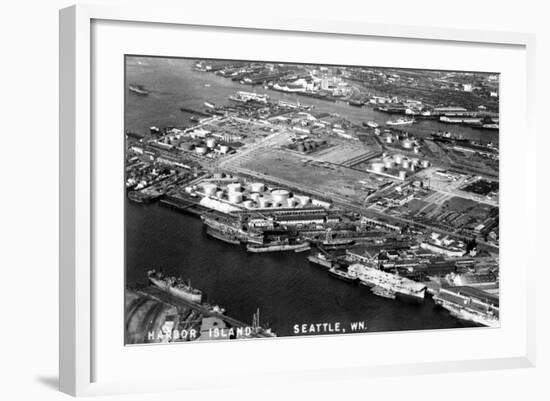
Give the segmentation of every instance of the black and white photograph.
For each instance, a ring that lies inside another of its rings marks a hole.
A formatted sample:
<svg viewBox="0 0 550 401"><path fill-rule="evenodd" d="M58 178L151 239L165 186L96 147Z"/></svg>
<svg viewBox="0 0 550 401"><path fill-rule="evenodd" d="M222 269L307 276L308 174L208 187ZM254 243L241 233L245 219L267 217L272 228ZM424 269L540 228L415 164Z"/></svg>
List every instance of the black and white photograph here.
<svg viewBox="0 0 550 401"><path fill-rule="evenodd" d="M2 157L2 264L7 285L3 286L2 399L52 401L94 396L106 401L237 400L285 401L396 400L547 400L550 372L548 266L550 143L545 115L549 109L550 25L542 2L464 1L452 9L435 0L381 2L286 0L263 4L252 0L185 2L178 0L31 1L6 3L2 25L3 152Z"/></svg>
<svg viewBox="0 0 550 401"><path fill-rule="evenodd" d="M294 336L347 335L413 330L499 328L499 74L494 72L402 69L373 66L327 65L125 55L125 95L125 237L125 345L140 344L275 338Z"/></svg>

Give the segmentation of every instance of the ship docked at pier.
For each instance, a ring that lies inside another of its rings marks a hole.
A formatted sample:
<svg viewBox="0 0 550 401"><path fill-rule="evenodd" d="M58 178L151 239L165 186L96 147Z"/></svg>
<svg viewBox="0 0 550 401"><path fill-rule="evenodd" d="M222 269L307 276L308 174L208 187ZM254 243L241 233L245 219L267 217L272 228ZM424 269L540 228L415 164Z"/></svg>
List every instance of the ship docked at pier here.
<svg viewBox="0 0 550 401"><path fill-rule="evenodd" d="M412 124L415 122L414 118L399 118L395 120L388 120L386 123L386 124L391 126L406 125Z"/></svg>
<svg viewBox="0 0 550 401"><path fill-rule="evenodd" d="M158 272L154 269L147 272L149 281L157 287L175 296L184 300L200 304L202 301L202 292L199 290L192 287L189 282L185 282L181 277L165 276L162 272Z"/></svg>
<svg viewBox="0 0 550 401"><path fill-rule="evenodd" d="M255 253L278 252L285 251L289 251L300 252L309 250L310 246L309 242L300 242L291 244L289 241L277 241L267 244L248 244L246 248L248 252Z"/></svg>
<svg viewBox="0 0 550 401"><path fill-rule="evenodd" d="M372 266L368 266L363 264L355 263L348 267L347 273L362 284L372 288L371 290L374 294L390 298L397 296L403 296L414 299L423 300L425 295L426 285L411 280L393 273L384 271Z"/></svg>
<svg viewBox="0 0 550 401"><path fill-rule="evenodd" d="M263 236L261 232L248 231L244 231L239 223L237 218L234 218L216 214L210 214L206 213L200 216L206 228L206 234L214 238L227 243L235 245L239 245L241 243L245 243L263 245Z"/></svg>
<svg viewBox="0 0 550 401"><path fill-rule="evenodd" d="M316 264L326 268L329 269L332 267L332 262L326 255L326 254L320 251L318 251L308 256L308 261L314 264Z"/></svg>
<svg viewBox="0 0 550 401"><path fill-rule="evenodd" d="M266 94L259 94L252 92L238 91L235 95L231 95L227 98L230 100L241 103L245 103L250 101L254 101L262 103L266 103L269 99L268 95Z"/></svg>
<svg viewBox="0 0 550 401"><path fill-rule="evenodd" d="M494 304L494 300L489 299L488 295L477 291L471 288L463 287L442 287L433 297L434 302L450 312L451 315L459 319L473 322L488 327L500 327L499 314L499 306Z"/></svg>

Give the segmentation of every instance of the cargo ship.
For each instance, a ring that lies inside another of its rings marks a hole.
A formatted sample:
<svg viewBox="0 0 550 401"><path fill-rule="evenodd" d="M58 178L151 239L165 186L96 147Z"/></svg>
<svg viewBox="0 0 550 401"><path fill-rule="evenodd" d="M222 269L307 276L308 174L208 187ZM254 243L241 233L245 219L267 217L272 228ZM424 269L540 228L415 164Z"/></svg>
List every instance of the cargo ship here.
<svg viewBox="0 0 550 401"><path fill-rule="evenodd" d="M229 233L216 230L210 227L206 227L206 234L214 238L227 243L235 245L240 245L240 241L238 237L235 235Z"/></svg>
<svg viewBox="0 0 550 401"><path fill-rule="evenodd" d="M230 100L242 103L245 103L249 101L255 101L263 103L268 103L266 102L270 99L269 98L266 94L259 94L251 92L240 91L235 94L236 95L231 95L227 98Z"/></svg>
<svg viewBox="0 0 550 401"><path fill-rule="evenodd" d="M148 90L143 86L142 85L130 84L128 88L129 88L130 91L139 95L143 95L144 96L149 95L150 91Z"/></svg>
<svg viewBox="0 0 550 401"><path fill-rule="evenodd" d="M338 239L332 239L327 241L327 240L323 241L321 244L324 249L344 249L349 247L355 244L355 240L351 239L340 238Z"/></svg>
<svg viewBox="0 0 550 401"><path fill-rule="evenodd" d="M201 303L202 299L202 292L199 290L191 287L190 283L185 283L182 278L172 276L168 277L164 275L164 274L153 269L147 272L149 281L157 287L177 297L190 302Z"/></svg>
<svg viewBox="0 0 550 401"><path fill-rule="evenodd" d="M332 230L329 228L326 232L325 238L321 244L324 249L337 249L346 248L351 246L355 244L355 240L347 238L334 238Z"/></svg>
<svg viewBox="0 0 550 401"><path fill-rule="evenodd" d="M356 282L357 278L354 274L350 273L348 269L345 270L336 266L329 269L329 275L348 282Z"/></svg>
<svg viewBox="0 0 550 401"><path fill-rule="evenodd" d="M308 256L308 261L315 264L328 268L332 268L332 262L326 257L324 253L320 252L315 252L317 253Z"/></svg>
<svg viewBox="0 0 550 401"><path fill-rule="evenodd" d="M383 287L379 286L375 286L371 288L371 292L376 295L382 297L390 299L395 299L396 297L396 293L388 288Z"/></svg>
<svg viewBox="0 0 550 401"><path fill-rule="evenodd" d="M488 327L500 327L499 314L499 308L491 303L488 299L482 299L481 294L484 293L465 287L451 287L449 288L440 288L438 292L433 295L434 302L450 312L451 315L459 319L473 322ZM481 297L475 296L476 292Z"/></svg>
<svg viewBox="0 0 550 401"><path fill-rule="evenodd" d="M476 311L463 307L457 305L453 305L450 304L443 307L449 311L451 315L459 319L473 322L484 326L491 327L500 327L500 322L498 316L494 315L491 311L483 312Z"/></svg>
<svg viewBox="0 0 550 401"><path fill-rule="evenodd" d="M385 123L388 125L393 126L402 125L406 125L411 124L415 122L414 118L409 119L405 118L399 118L395 120L389 120Z"/></svg>
<svg viewBox="0 0 550 401"><path fill-rule="evenodd" d="M252 231L245 231L241 229L237 220L230 217L225 218L219 217L213 214L206 213L200 216L206 227L206 234L221 241L235 245L239 245L241 242L255 244L263 244L263 233Z"/></svg>
<svg viewBox="0 0 550 401"><path fill-rule="evenodd" d="M253 253L279 252L282 251L293 251L298 252L310 250L310 246L308 242L292 244L285 243L264 244L248 244L246 247L247 251Z"/></svg>
<svg viewBox="0 0 550 401"><path fill-rule="evenodd" d="M240 245L240 236L238 228L231 225L212 216L206 215L202 215L201 218L206 227L206 234L214 238L230 244L236 245Z"/></svg>
<svg viewBox="0 0 550 401"><path fill-rule="evenodd" d="M383 271L374 267L369 266L357 263L356 263L348 267L348 272L353 276L360 281L360 283L369 287L381 287L389 292L393 292L397 295L408 297L419 300L423 300L425 295L426 286L425 285L411 280L393 273ZM378 289L372 292L377 295L382 291Z"/></svg>
<svg viewBox="0 0 550 401"><path fill-rule="evenodd" d="M129 192L128 193L128 198L132 201L138 203L145 204L150 203L154 200L155 200L162 195L159 193L157 194L153 194L145 193L141 191L131 191Z"/></svg>

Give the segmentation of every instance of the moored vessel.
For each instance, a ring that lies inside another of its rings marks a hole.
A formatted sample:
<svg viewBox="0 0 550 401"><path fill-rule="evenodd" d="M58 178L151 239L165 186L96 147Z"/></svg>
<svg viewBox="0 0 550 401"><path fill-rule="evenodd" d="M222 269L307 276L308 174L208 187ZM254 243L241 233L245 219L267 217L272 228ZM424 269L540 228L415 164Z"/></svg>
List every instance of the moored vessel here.
<svg viewBox="0 0 550 401"><path fill-rule="evenodd" d="M490 300L490 296L481 291L477 291L468 287L441 287L433 296L434 302L450 312L451 315L459 319L474 322L481 325L489 327L500 327L499 314L499 308Z"/></svg>
<svg viewBox="0 0 550 401"><path fill-rule="evenodd" d="M275 252L286 251L292 251L299 252L309 250L310 246L308 242L303 243L293 244L269 244L265 245L255 244L248 244L246 248L248 252L255 253Z"/></svg>
<svg viewBox="0 0 550 401"><path fill-rule="evenodd" d="M383 287L379 286L375 286L371 288L371 292L376 295L382 297L384 297L390 299L395 299L396 297L396 293L388 288Z"/></svg>
<svg viewBox="0 0 550 401"><path fill-rule="evenodd" d="M357 279L357 277L350 273L347 269L345 270L336 266L329 269L329 275L348 282L355 282Z"/></svg>
<svg viewBox="0 0 550 401"><path fill-rule="evenodd" d="M426 287L425 285L392 273L383 271L375 267L365 265L360 263L356 263L348 267L348 272L362 283L362 284L373 287L380 287L392 292L397 296L405 297L420 300L424 299ZM376 290L379 292L382 290Z"/></svg>
<svg viewBox="0 0 550 401"><path fill-rule="evenodd" d="M379 124L373 121L368 121L363 123L364 126L367 126L371 128L378 128L379 126Z"/></svg>
<svg viewBox="0 0 550 401"><path fill-rule="evenodd" d="M245 103L249 101L255 101L263 103L268 103L266 102L270 99L269 98L266 94L259 94L252 92L238 91L235 95L231 95L227 98L230 100L238 102Z"/></svg>
<svg viewBox="0 0 550 401"><path fill-rule="evenodd" d="M189 282L186 283L181 277L165 276L164 274L153 269L148 271L148 278L150 282L159 288L179 298L192 302L201 303L202 299L202 292L199 290L192 287Z"/></svg>
<svg viewBox="0 0 550 401"><path fill-rule="evenodd" d="M308 261L314 264L316 264L327 268L331 268L332 266L332 262L321 252L315 252L317 253L308 256Z"/></svg>
<svg viewBox="0 0 550 401"><path fill-rule="evenodd" d="M411 124L415 122L414 118L409 118L411 119L405 118L399 118L395 120L388 120L386 123L386 124L391 126L402 125L406 125Z"/></svg>
<svg viewBox="0 0 550 401"><path fill-rule="evenodd" d="M239 245L240 241L237 236L211 228L212 227L206 227L206 234L214 238L227 243L235 245Z"/></svg>
<svg viewBox="0 0 550 401"><path fill-rule="evenodd" d="M146 89L143 85L131 84L128 87L130 91L139 95L143 95L144 96L149 95L150 91Z"/></svg>

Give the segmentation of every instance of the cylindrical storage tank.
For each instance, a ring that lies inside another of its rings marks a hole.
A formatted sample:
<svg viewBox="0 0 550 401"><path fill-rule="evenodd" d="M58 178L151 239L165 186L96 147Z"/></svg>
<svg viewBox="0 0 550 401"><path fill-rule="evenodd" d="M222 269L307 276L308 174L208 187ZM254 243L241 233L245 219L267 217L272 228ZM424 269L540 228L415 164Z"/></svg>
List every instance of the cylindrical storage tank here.
<svg viewBox="0 0 550 401"><path fill-rule="evenodd" d="M218 191L216 192L216 196L218 199L222 199L223 195L223 191Z"/></svg>
<svg viewBox="0 0 550 401"><path fill-rule="evenodd" d="M214 148L216 144L216 142L215 138L211 137L210 137L206 139L206 146L209 148Z"/></svg>
<svg viewBox="0 0 550 401"><path fill-rule="evenodd" d="M228 193L228 201L231 203L237 204L242 202L242 194L239 192L230 192L232 193Z"/></svg>
<svg viewBox="0 0 550 401"><path fill-rule="evenodd" d="M393 141L391 136L387 136L386 138L386 142L388 143L392 143L392 141Z"/></svg>
<svg viewBox="0 0 550 401"><path fill-rule="evenodd" d="M415 159L417 158L413 159L412 158L411 163L412 165L417 166L419 165L419 159Z"/></svg>
<svg viewBox="0 0 550 401"><path fill-rule="evenodd" d="M254 202L251 200L247 200L243 202L243 206L248 209L251 209L253 205Z"/></svg>
<svg viewBox="0 0 550 401"><path fill-rule="evenodd" d="M422 165L425 169L426 168L430 166L430 162L428 160L424 160L422 161Z"/></svg>
<svg viewBox="0 0 550 401"><path fill-rule="evenodd" d="M201 154L201 155L206 154L207 150L207 148L203 146L196 146L195 149L196 153Z"/></svg>
<svg viewBox="0 0 550 401"><path fill-rule="evenodd" d="M407 172L405 171L399 171L399 178L403 180L405 180L407 176Z"/></svg>
<svg viewBox="0 0 550 401"><path fill-rule="evenodd" d="M410 168L410 161L406 159L405 158L402 162L402 167L405 168Z"/></svg>
<svg viewBox="0 0 550 401"><path fill-rule="evenodd" d="M413 164L411 164L410 169L413 173L416 169L416 166Z"/></svg>
<svg viewBox="0 0 550 401"><path fill-rule="evenodd" d="M394 164L393 159L389 158L384 160L384 164L385 168L390 169L388 168L392 168Z"/></svg>
<svg viewBox="0 0 550 401"><path fill-rule="evenodd" d="M394 156L394 159L397 164L401 164L404 158L403 155L398 154Z"/></svg>
<svg viewBox="0 0 550 401"><path fill-rule="evenodd" d="M287 198L287 206L291 208L293 208L295 205L297 201L293 198L289 198L288 200Z"/></svg>
<svg viewBox="0 0 550 401"><path fill-rule="evenodd" d="M255 182L250 185L250 188L251 192L262 192L265 190L265 186L263 183L259 182Z"/></svg>
<svg viewBox="0 0 550 401"><path fill-rule="evenodd" d="M289 195L290 195L288 191L283 189L275 189L277 190L273 190L271 194L273 199L273 202L277 203L286 203L286 201L289 197Z"/></svg>
<svg viewBox="0 0 550 401"><path fill-rule="evenodd" d="M231 183L227 185L227 189L228 193L236 193L236 192L240 193L242 189L242 187L240 183Z"/></svg>
<svg viewBox="0 0 550 401"><path fill-rule="evenodd" d="M384 164L382 163L375 163L377 162L371 164L372 171L373 171L377 173L381 173L384 172Z"/></svg>
<svg viewBox="0 0 550 401"><path fill-rule="evenodd" d="M266 208L270 206L270 204L269 199L268 199L264 197L260 197L259 200L259 204L260 208Z"/></svg>
<svg viewBox="0 0 550 401"><path fill-rule="evenodd" d="M220 152L224 154L226 154L229 150L229 146L225 145L220 145Z"/></svg>
<svg viewBox="0 0 550 401"><path fill-rule="evenodd" d="M420 148L417 146L415 147L414 148L414 153L419 153L420 152Z"/></svg>
<svg viewBox="0 0 550 401"><path fill-rule="evenodd" d="M254 202L258 202L260 198L260 195L257 193L252 193L250 196L250 197Z"/></svg>
<svg viewBox="0 0 550 401"><path fill-rule="evenodd" d="M217 189L218 189L216 184L212 183L203 183L201 185L205 194L206 195L210 196L214 196L216 193Z"/></svg>
<svg viewBox="0 0 550 401"><path fill-rule="evenodd" d="M413 142L407 139L405 139L404 141L403 139L402 146L406 149L412 149L413 145Z"/></svg>
<svg viewBox="0 0 550 401"><path fill-rule="evenodd" d="M310 197L306 196L296 196L295 198L299 201L300 205L304 206L310 203Z"/></svg>

